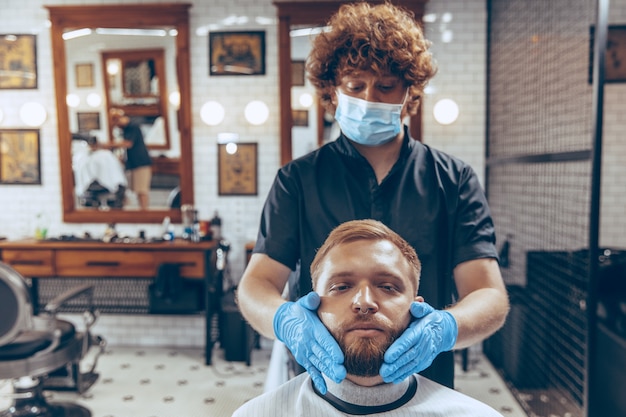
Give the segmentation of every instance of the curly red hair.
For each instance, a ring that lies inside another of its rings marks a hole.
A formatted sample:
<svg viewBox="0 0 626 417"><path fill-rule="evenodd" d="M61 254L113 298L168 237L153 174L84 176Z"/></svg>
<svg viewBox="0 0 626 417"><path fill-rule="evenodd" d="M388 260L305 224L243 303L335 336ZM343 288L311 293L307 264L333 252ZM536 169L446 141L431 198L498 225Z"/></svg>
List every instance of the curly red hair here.
<svg viewBox="0 0 626 417"><path fill-rule="evenodd" d="M389 3L371 5L365 2L342 5L336 13L328 20L329 31L322 32L313 39L311 52L308 58L306 67L309 79L316 89L324 107L333 114L335 109L331 97L341 78L346 74L356 70L372 71L381 75L395 75L402 79L409 91L407 102L409 115L415 114L419 105L419 100L427 83L436 74L436 66L429 50L430 42L424 38L422 30L411 12Z"/></svg>

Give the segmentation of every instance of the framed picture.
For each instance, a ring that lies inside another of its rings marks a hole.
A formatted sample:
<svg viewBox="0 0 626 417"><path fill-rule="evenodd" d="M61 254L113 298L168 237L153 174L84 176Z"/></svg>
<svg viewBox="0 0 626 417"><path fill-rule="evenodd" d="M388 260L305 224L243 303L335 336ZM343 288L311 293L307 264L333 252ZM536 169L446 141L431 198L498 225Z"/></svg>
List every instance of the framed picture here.
<svg viewBox="0 0 626 417"><path fill-rule="evenodd" d="M292 86L305 86L305 61L298 60L298 61L291 61L292 79Z"/></svg>
<svg viewBox="0 0 626 417"><path fill-rule="evenodd" d="M209 75L261 75L265 74L265 31L248 31L244 32L209 32Z"/></svg>
<svg viewBox="0 0 626 417"><path fill-rule="evenodd" d="M226 144L218 144L218 195L235 195L239 196L248 195L257 195L257 143L230 143Z"/></svg>
<svg viewBox="0 0 626 417"><path fill-rule="evenodd" d="M100 112L77 112L77 116L78 132L88 132L94 130L100 130Z"/></svg>
<svg viewBox="0 0 626 417"><path fill-rule="evenodd" d="M0 89L37 89L36 35L32 35L0 34L0 69Z"/></svg>
<svg viewBox="0 0 626 417"><path fill-rule="evenodd" d="M40 153L40 141L39 130L27 129L0 129L0 184L41 184Z"/></svg>
<svg viewBox="0 0 626 417"><path fill-rule="evenodd" d="M89 63L80 63L75 65L76 87L80 88L83 87L94 87L94 69L93 64Z"/></svg>
<svg viewBox="0 0 626 417"><path fill-rule="evenodd" d="M303 127L307 127L309 125L308 121L309 113L307 110L292 110L292 116L293 126Z"/></svg>
<svg viewBox="0 0 626 417"><path fill-rule="evenodd" d="M608 28L605 61L605 83L611 83L626 82L626 25L609 25ZM594 47L594 35L595 27L591 25L590 32L590 50L589 73L589 83L593 83L593 69Z"/></svg>

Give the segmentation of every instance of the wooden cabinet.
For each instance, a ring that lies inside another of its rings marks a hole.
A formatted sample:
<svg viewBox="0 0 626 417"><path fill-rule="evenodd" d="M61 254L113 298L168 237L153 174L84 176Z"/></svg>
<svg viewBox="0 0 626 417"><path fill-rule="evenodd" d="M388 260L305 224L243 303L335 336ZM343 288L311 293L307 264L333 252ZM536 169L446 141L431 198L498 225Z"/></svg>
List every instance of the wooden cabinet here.
<svg viewBox="0 0 626 417"><path fill-rule="evenodd" d="M212 252L216 244L213 240L196 243L180 240L158 243L108 243L88 241L46 241L24 240L0 242L0 260L12 267L24 276L33 279L33 303L37 305L37 280L49 278L138 277L137 278L156 277L159 266L165 263L175 263L180 265L180 276L184 278L204 280L206 300L205 306L206 332L205 358L207 365L211 363L213 315L220 311L221 283L213 282L220 278L214 272Z"/></svg>
<svg viewBox="0 0 626 417"><path fill-rule="evenodd" d="M55 272L54 267L54 252L51 250L2 250L0 258L4 263L8 264L23 275L29 277L49 277L54 276Z"/></svg>

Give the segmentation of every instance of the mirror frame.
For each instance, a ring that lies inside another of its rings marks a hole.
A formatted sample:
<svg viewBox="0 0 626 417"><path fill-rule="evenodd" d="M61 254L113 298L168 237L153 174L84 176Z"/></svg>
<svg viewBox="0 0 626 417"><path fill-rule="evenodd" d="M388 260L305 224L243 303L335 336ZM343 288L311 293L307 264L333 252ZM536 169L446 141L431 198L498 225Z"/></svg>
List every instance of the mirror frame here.
<svg viewBox="0 0 626 417"><path fill-rule="evenodd" d="M69 127L69 111L66 103L67 87L65 42L62 37L64 29L88 27L133 28L152 28L156 26L167 26L176 28L176 66L178 86L180 94L180 105L176 122L180 133L181 161L179 167L180 175L181 205L193 203L193 169L192 158L190 68L189 33L189 10L191 4L161 3L157 4L145 3L146 4L110 5L78 5L44 6L48 9L51 23L51 42L56 94L57 122L63 210L63 221L69 223L160 223L168 215L173 222L181 222L181 209L143 210L117 210L101 211L89 209L77 209L75 202L71 154L71 135Z"/></svg>
<svg viewBox="0 0 626 417"><path fill-rule="evenodd" d="M280 156L281 166L292 160L292 129L293 123L292 119L291 86L291 53L290 30L291 25L322 25L326 24L331 15L336 12L345 1L337 0L289 1L274 0L273 5L277 7L278 27L279 75L280 121ZM421 26L427 0L391 0L393 4L404 7L413 12L416 19ZM418 113L410 119L410 132L413 138L421 140L421 105ZM375 4L384 3L386 0L368 0L369 3Z"/></svg>

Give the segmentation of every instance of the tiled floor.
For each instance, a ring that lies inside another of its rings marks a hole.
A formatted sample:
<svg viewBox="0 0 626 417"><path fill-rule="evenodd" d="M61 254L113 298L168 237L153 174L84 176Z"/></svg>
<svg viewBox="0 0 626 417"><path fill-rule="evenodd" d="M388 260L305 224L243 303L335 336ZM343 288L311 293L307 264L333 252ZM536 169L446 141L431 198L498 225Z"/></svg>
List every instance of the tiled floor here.
<svg viewBox="0 0 626 417"><path fill-rule="evenodd" d="M51 401L75 401L91 410L93 417L227 417L246 400L262 393L271 350L262 342L263 349L253 351L252 365L248 368L244 362L226 362L222 349L216 348L213 354L213 366L205 366L202 349L196 348L117 347L109 345L105 354L98 360L97 369L100 374L99 380L81 397L72 393L49 392ZM466 373L458 365L456 386L458 390L483 401L500 411L506 417L527 417L490 363L479 353L473 353Z"/></svg>

